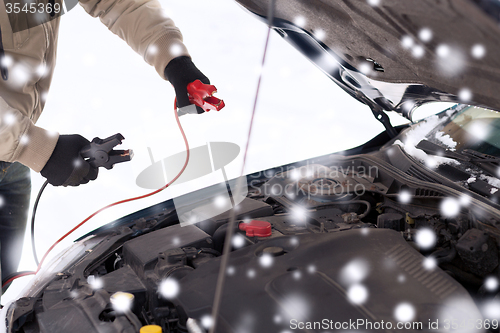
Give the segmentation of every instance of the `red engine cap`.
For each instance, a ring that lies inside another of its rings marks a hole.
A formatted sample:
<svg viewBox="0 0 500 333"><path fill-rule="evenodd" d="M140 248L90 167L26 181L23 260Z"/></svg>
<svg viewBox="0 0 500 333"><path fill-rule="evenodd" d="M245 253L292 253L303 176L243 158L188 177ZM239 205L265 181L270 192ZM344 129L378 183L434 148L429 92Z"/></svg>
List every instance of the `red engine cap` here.
<svg viewBox="0 0 500 333"><path fill-rule="evenodd" d="M270 223L266 221L257 220L253 220L247 223L240 223L239 225L239 229L246 232L246 236L251 237L267 237L271 236L272 232L271 225Z"/></svg>

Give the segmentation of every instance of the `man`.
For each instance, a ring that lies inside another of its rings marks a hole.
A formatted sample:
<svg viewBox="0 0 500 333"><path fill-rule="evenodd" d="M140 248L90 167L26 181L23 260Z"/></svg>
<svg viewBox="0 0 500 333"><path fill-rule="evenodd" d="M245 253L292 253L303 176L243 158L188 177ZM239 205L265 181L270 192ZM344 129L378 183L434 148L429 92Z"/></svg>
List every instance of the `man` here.
<svg viewBox="0 0 500 333"><path fill-rule="evenodd" d="M58 135L35 125L43 109L46 95L49 89L55 64L59 21L60 17L54 17L42 24L32 24L36 16L22 10L25 1L19 1L20 11L15 11L16 0L0 0L0 191L0 232L2 281L16 271L20 259L30 199L30 168L44 177L54 186L77 186L96 179L99 171L83 160L78 152L90 142L79 135ZM147 62L154 67L162 78L169 80L174 87L179 108L188 105L187 84L198 79L205 83L210 81L194 65L182 40L182 35L171 19L165 17L157 0L81 0L80 4L92 17L99 17L102 23L126 42L135 51L142 55ZM44 10L61 4L61 0L54 1L39 0L33 2ZM16 76L12 69L20 65L28 75Z"/></svg>

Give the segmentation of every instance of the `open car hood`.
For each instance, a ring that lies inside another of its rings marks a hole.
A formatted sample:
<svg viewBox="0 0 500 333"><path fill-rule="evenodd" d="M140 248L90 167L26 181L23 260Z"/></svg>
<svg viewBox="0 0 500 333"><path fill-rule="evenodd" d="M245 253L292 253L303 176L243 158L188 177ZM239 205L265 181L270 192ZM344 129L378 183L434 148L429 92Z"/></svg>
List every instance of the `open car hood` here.
<svg viewBox="0 0 500 333"><path fill-rule="evenodd" d="M273 17L272 28L302 52L334 81L352 96L371 107L376 117L391 131L385 111L396 111L411 120L413 112L420 105L433 101L458 102L483 106L500 111L500 60L496 55L500 53L500 29L498 23L500 2L492 0L460 0L446 1L422 0L417 2L410 0L374 0L362 1L340 0L236 0L243 6L266 21L268 17ZM272 9L273 15L267 15Z"/></svg>

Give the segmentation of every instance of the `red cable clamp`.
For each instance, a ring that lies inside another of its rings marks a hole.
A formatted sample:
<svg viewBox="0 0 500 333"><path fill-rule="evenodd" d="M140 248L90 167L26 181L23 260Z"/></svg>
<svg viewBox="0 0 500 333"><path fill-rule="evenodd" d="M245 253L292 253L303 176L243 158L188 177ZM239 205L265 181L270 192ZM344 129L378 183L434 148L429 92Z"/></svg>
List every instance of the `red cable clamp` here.
<svg viewBox="0 0 500 333"><path fill-rule="evenodd" d="M206 112L213 110L220 111L225 105L224 101L212 96L218 91L214 85L204 84L199 80L195 80L195 81L188 84L187 88L189 100L191 103L202 108Z"/></svg>

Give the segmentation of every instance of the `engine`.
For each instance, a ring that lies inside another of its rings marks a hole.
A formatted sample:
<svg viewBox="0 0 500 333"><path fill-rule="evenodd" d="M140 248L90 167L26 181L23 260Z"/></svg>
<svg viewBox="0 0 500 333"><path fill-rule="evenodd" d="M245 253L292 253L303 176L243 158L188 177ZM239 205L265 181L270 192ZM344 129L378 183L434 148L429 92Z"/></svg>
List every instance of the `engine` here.
<svg viewBox="0 0 500 333"><path fill-rule="evenodd" d="M248 175L248 196L237 207L229 256L218 319L217 332L280 332L309 323L322 323L321 328L338 329L335 325L355 320L365 324L364 331L380 330L380 323L391 323L383 331L397 331L398 322L410 322L396 313L398 308L408 305L413 314L410 330L427 330L432 322L442 325L447 318L476 319L482 316L474 302L488 294L483 285L483 278L498 271L497 237L470 214L460 211L451 218L443 208L447 195L415 182L404 182L389 171L359 159L343 159L329 163L313 163L285 170L275 170L273 175ZM213 306L231 211L194 225L181 226L165 213L142 217L111 233L92 251L59 274L36 296L19 299L12 310L11 332L137 332L142 326L152 324L161 326L164 332L207 332L210 325ZM132 301L124 311L117 310L115 298L124 294ZM463 306L455 306L458 299Z"/></svg>

